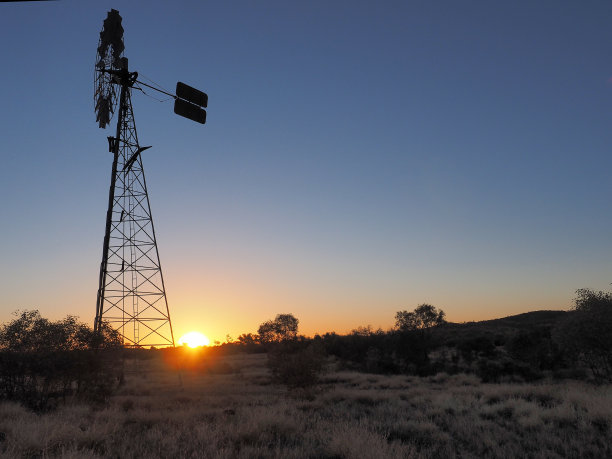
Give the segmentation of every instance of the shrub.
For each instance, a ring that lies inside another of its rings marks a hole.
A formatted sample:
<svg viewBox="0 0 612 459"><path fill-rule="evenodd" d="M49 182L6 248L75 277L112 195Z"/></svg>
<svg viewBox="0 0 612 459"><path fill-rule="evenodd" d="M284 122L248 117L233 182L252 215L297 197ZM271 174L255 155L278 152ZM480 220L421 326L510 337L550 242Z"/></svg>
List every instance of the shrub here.
<svg viewBox="0 0 612 459"><path fill-rule="evenodd" d="M325 358L321 348L313 343L304 346L303 343L295 342L285 342L279 344L273 349L268 352L268 366L272 375L272 380L276 383L284 384L290 388L305 388L313 386L317 383L322 372Z"/></svg>
<svg viewBox="0 0 612 459"><path fill-rule="evenodd" d="M496 348L492 339L486 336L476 336L464 340L459 343L457 347L459 350L464 360L469 364L476 358L483 357L491 358L495 356Z"/></svg>
<svg viewBox="0 0 612 459"><path fill-rule="evenodd" d="M398 352L404 360L404 367L407 372L412 373L416 372L421 375L427 375L434 371L430 368L429 353L435 346L433 339L433 330L446 323L444 311L428 304L421 304L414 311L410 312L404 310L396 313L396 327L400 336L399 341Z"/></svg>
<svg viewBox="0 0 612 459"><path fill-rule="evenodd" d="M596 292L586 289L582 289L577 291L574 309L561 323L554 331L555 339L568 358L583 364L590 368L596 378L612 381L612 293Z"/></svg>
<svg viewBox="0 0 612 459"><path fill-rule="evenodd" d="M116 365L120 343L117 333L107 327L103 327L102 333L96 335L88 326L77 322L75 317L69 316L61 321L51 322L41 317L38 311L25 311L11 322L0 327L0 399L14 400L35 411L45 411L51 409L61 400L65 400L66 396L75 394L93 402L102 402L109 396L121 366Z"/></svg>
<svg viewBox="0 0 612 459"><path fill-rule="evenodd" d="M275 343L295 339L297 335L299 320L291 314L278 314L274 320L275 321L268 321L261 324L258 330L259 339L262 344Z"/></svg>
<svg viewBox="0 0 612 459"><path fill-rule="evenodd" d="M477 360L477 374L485 383L494 382L499 382L507 380L533 381L541 378L542 374L527 364L510 360L506 358L502 358L495 360L484 358Z"/></svg>

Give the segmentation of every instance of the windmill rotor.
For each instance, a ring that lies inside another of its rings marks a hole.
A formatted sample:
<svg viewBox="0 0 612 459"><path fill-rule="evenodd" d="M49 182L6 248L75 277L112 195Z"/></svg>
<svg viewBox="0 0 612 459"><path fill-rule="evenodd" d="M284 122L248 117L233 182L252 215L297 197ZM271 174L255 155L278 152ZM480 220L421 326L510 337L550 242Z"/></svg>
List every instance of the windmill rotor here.
<svg viewBox="0 0 612 459"><path fill-rule="evenodd" d="M124 49L122 19L117 10L112 9L108 14L104 21L99 40L96 58L94 82L94 99L96 118L100 128L105 128L110 122L116 106L118 93L116 88L117 78L112 71L118 72L123 69L127 70L127 59L122 56Z"/></svg>
<svg viewBox="0 0 612 459"><path fill-rule="evenodd" d="M94 82L94 102L97 122L100 128L105 128L109 125L118 102L118 87L131 87L136 83L170 96L175 100L174 113L202 124L206 123L206 111L208 100L207 94L181 82L177 82L175 95L138 80L138 72L128 72L128 60L123 55L124 50L122 18L117 10L112 9L108 13L102 28L97 49Z"/></svg>

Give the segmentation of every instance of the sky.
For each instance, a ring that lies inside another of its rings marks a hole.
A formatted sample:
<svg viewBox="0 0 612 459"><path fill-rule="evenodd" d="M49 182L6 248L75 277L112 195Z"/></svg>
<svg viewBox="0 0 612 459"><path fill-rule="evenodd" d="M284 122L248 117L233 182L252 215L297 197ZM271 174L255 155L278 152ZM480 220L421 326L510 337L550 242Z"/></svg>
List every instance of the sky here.
<svg viewBox="0 0 612 459"><path fill-rule="evenodd" d="M35 309L54 321L71 314L93 325L112 159L106 139L113 132L97 128L93 104L93 73L99 32L108 10L118 9L123 19L125 51L131 70L171 91L179 80L204 91L210 96L205 126L174 115L172 102L157 94L133 93L133 107L140 143L154 146L142 156L175 337L196 329L217 341L251 332L280 313L293 313L300 321L300 333L348 332L358 326L393 327L395 313L428 303L444 310L450 322L497 318L534 310L571 308L576 289L609 290L612 279L611 147L612 105L612 2L537 1L257 1L61 1L0 3L0 56L2 60L0 178L0 322L11 320L14 310Z"/></svg>

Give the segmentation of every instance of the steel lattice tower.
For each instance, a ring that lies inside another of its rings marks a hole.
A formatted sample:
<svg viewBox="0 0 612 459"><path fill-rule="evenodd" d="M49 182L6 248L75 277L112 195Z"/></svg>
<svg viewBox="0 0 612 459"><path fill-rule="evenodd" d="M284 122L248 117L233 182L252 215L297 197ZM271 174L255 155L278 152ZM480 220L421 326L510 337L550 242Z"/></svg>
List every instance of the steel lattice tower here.
<svg viewBox="0 0 612 459"><path fill-rule="evenodd" d="M174 346L174 339L148 195L141 154L144 149L139 146L131 101L130 76L126 70L121 89L116 137L109 137L109 150L114 154L107 217L96 310L95 329L98 330L103 320L121 333L125 346Z"/></svg>
<svg viewBox="0 0 612 459"><path fill-rule="evenodd" d="M132 86L143 91L142 85L174 98L174 113L202 124L206 122L206 110L208 95L181 82L177 83L175 95L138 80L138 72L128 72L128 59L122 55L124 50L122 19L117 10L111 9L104 21L97 50L94 84L94 95L96 118L101 129L109 125L114 110L117 105L117 88L120 88L116 133L115 137L108 137L109 150L113 155L113 159L105 233L99 279L94 327L95 332L101 331L103 323L107 323L121 334L125 346L135 347L150 346L174 346L174 338L147 189L141 153L151 147L140 147L136 130L131 98Z"/></svg>

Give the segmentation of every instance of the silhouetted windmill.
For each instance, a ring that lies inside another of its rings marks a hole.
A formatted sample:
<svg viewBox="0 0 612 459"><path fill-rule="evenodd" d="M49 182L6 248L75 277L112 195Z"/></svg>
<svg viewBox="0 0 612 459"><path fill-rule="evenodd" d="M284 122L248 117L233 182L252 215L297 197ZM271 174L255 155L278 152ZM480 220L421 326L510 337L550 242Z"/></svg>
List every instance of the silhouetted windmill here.
<svg viewBox="0 0 612 459"><path fill-rule="evenodd" d="M107 322L120 333L126 346L174 346L174 339L146 184L141 153L150 147L141 147L137 135L131 101L131 89L138 83L175 98L174 113L204 124L206 119L207 94L178 82L175 95L138 81L138 73L128 71L128 59L123 55L124 49L122 19L117 10L111 9L104 21L99 41L95 66L94 95L96 118L101 129L107 127L118 105L116 135L108 138L109 150L113 155L111 182L96 307L94 330L99 332L102 322Z"/></svg>

